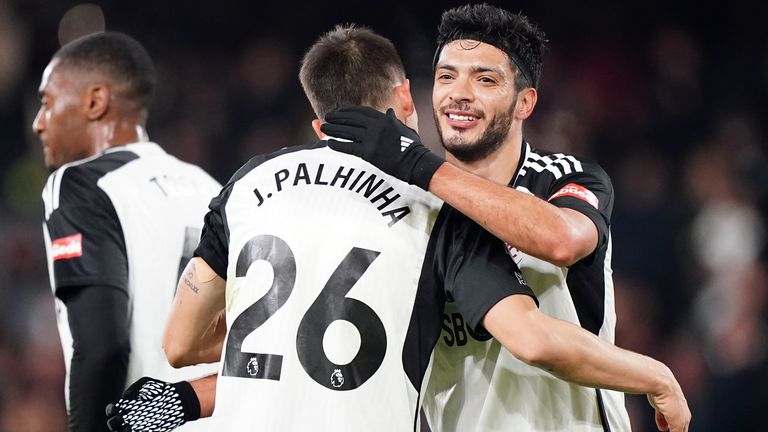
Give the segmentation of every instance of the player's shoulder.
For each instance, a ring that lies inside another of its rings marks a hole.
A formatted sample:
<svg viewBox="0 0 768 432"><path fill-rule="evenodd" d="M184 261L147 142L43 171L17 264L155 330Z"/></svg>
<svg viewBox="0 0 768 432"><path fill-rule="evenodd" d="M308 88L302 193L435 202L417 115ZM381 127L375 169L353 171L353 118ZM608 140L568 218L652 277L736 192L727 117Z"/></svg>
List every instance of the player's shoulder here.
<svg viewBox="0 0 768 432"><path fill-rule="evenodd" d="M579 155L545 150L534 148L526 143L523 158L518 174L517 185L529 186L558 183L567 179L577 177L591 177L607 184L611 183L609 175L599 164L590 158Z"/></svg>
<svg viewBox="0 0 768 432"><path fill-rule="evenodd" d="M44 197L49 196L60 204L66 204L87 203L100 194L98 186L98 181L107 174L114 171L139 158L138 154L128 151L115 151L101 154L69 163L62 166L50 175L44 190Z"/></svg>
<svg viewBox="0 0 768 432"><path fill-rule="evenodd" d="M124 150L103 153L94 157L70 163L63 166L59 169L61 171L62 181L85 181L90 183L94 183L107 174L116 170L135 160L139 159L139 155L131 151Z"/></svg>
<svg viewBox="0 0 768 432"><path fill-rule="evenodd" d="M603 169L597 162L590 158L581 155L563 152L557 152L535 148L528 145L527 146L523 168L532 167L538 172L535 168L542 168L546 169L551 167L561 169L563 174L568 173L570 167L572 172L598 171L605 173Z"/></svg>
<svg viewBox="0 0 768 432"><path fill-rule="evenodd" d="M230 186L245 176L252 171L266 162L282 156L304 151L317 150L315 149L327 148L327 141L320 140L298 145L284 148L268 154L261 154L253 157L236 171L234 175L231 177L226 186Z"/></svg>

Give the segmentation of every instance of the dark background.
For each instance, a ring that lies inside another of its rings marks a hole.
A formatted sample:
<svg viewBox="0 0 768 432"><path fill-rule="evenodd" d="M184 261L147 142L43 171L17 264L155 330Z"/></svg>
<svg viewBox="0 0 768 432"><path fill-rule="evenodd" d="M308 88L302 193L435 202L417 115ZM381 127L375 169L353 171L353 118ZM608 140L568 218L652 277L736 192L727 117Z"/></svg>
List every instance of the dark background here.
<svg viewBox="0 0 768 432"><path fill-rule="evenodd" d="M670 366L682 384L693 411L693 431L764 431L761 414L768 400L765 225L768 206L768 164L765 122L768 112L768 4L748 1L606 2L521 1L496 4L513 11L523 11L546 32L550 40L536 111L525 127L526 137L535 147L575 153L597 160L611 175L617 193L612 226L619 345L658 358ZM40 146L30 127L38 106L36 91L43 68L62 42L101 28L124 31L142 41L156 62L160 82L149 125L150 137L178 157L204 166L222 183L252 155L312 140L312 113L297 80L299 60L305 49L322 33L337 24L353 22L370 27L394 41L406 63L416 100L423 140L439 152L431 114L431 62L440 12L461 2L424 3L399 1L311 3L223 1L173 5L162 1L102 1L88 4L56 0L0 0L0 253L0 431L64 431L63 367L41 236L42 209L40 195L46 176ZM642 395L627 398L635 431L654 430L652 415Z"/></svg>

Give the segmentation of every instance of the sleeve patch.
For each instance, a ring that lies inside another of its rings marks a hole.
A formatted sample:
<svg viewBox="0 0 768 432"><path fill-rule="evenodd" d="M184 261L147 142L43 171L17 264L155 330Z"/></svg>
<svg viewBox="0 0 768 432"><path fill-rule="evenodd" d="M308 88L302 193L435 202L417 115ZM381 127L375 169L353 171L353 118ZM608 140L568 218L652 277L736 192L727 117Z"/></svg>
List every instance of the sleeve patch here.
<svg viewBox="0 0 768 432"><path fill-rule="evenodd" d="M599 202L597 196L592 192L584 187L574 183L570 183L562 188L548 199L547 201L552 201L553 199L565 196L571 196L585 201L594 207L598 209Z"/></svg>
<svg viewBox="0 0 768 432"><path fill-rule="evenodd" d="M52 240L51 250L52 252L52 260L54 261L74 258L82 256L82 234L76 234Z"/></svg>

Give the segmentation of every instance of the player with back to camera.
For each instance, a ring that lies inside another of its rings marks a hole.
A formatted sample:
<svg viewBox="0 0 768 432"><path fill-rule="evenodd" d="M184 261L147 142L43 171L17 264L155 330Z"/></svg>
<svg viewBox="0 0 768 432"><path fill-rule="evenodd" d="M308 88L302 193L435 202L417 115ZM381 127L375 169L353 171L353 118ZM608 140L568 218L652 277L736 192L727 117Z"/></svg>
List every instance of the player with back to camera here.
<svg viewBox="0 0 768 432"><path fill-rule="evenodd" d="M39 91L41 106L32 127L42 140L45 164L51 172L44 190L45 217L44 230L51 283L55 297L57 317L66 366L65 394L71 432L106 431L104 406L120 396L128 384L147 374L170 380L193 378L213 372L213 367L176 370L169 365L161 348L162 328L172 300L176 281L198 240L207 203L221 186L199 167L179 161L148 140L145 124L155 85L154 67L148 54L136 40L122 33L108 32L89 35L71 42L57 51L43 73ZM205 431L204 423L189 428Z"/></svg>

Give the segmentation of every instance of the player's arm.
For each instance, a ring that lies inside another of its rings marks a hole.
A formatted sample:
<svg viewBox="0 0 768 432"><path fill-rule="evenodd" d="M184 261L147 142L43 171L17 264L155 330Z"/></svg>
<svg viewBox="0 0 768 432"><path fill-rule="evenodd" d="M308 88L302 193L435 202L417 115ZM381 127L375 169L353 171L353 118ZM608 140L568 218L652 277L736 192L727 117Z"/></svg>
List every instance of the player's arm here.
<svg viewBox="0 0 768 432"><path fill-rule="evenodd" d="M598 245L598 231L593 221L581 212L567 208L560 208L539 198L490 181L463 170L449 163L443 163L431 179L428 190L478 223L497 237L516 247L527 254L560 266L569 266L592 253Z"/></svg>
<svg viewBox="0 0 768 432"><path fill-rule="evenodd" d="M229 241L225 222L224 207L231 191L232 181L222 189L219 196L213 198L209 205L209 212L205 215L201 238L192 258L187 265L180 278L167 322L163 339L163 348L171 365L178 367L205 362L219 361L226 332L225 308L226 304L225 296Z"/></svg>
<svg viewBox="0 0 768 432"><path fill-rule="evenodd" d="M690 420L690 412L681 390L669 369L659 362L648 357L620 349L578 326L546 316L536 306L534 292L527 285L520 270L506 253L501 241L462 214L453 209L444 207L435 222L436 277L443 277L447 296L454 301L469 325L479 333L489 332L513 355L527 363L549 371L559 377L578 384L646 394L657 409L657 421L661 427L668 421L674 431L685 431Z"/></svg>
<svg viewBox="0 0 768 432"><path fill-rule="evenodd" d="M332 149L359 156L388 173L431 192L474 220L496 236L528 254L560 266L568 266L592 253L598 245L598 230L590 218L575 210L560 208L540 199L479 177L446 162L421 144L419 136L389 113L385 114L368 107L347 107L327 115L321 130L329 136L346 139L354 142L329 141L329 145ZM407 138L405 147L401 138Z"/></svg>
<svg viewBox="0 0 768 432"><path fill-rule="evenodd" d="M646 356L616 347L576 325L547 316L538 309L531 297L523 295L512 295L501 300L488 311L483 320L484 327L514 356L531 365L544 369L561 378L581 385L604 388L625 392L646 394L657 412L657 424L660 430L687 431L691 416L686 400L679 385L669 368L662 363Z"/></svg>
<svg viewBox="0 0 768 432"><path fill-rule="evenodd" d="M73 355L70 368L69 391L69 431L76 432L104 431L104 406L118 397L124 391L129 355L131 351L128 310L129 300L126 291L109 286L87 285L89 286L71 286L58 290L57 295L66 305L69 324L73 340Z"/></svg>
<svg viewBox="0 0 768 432"><path fill-rule="evenodd" d="M226 282L212 270L205 260L199 257L194 257L189 262L180 279L165 329L163 341L163 348L170 364L175 367L179 367L201 363L219 362L226 332L225 309L225 292Z"/></svg>

